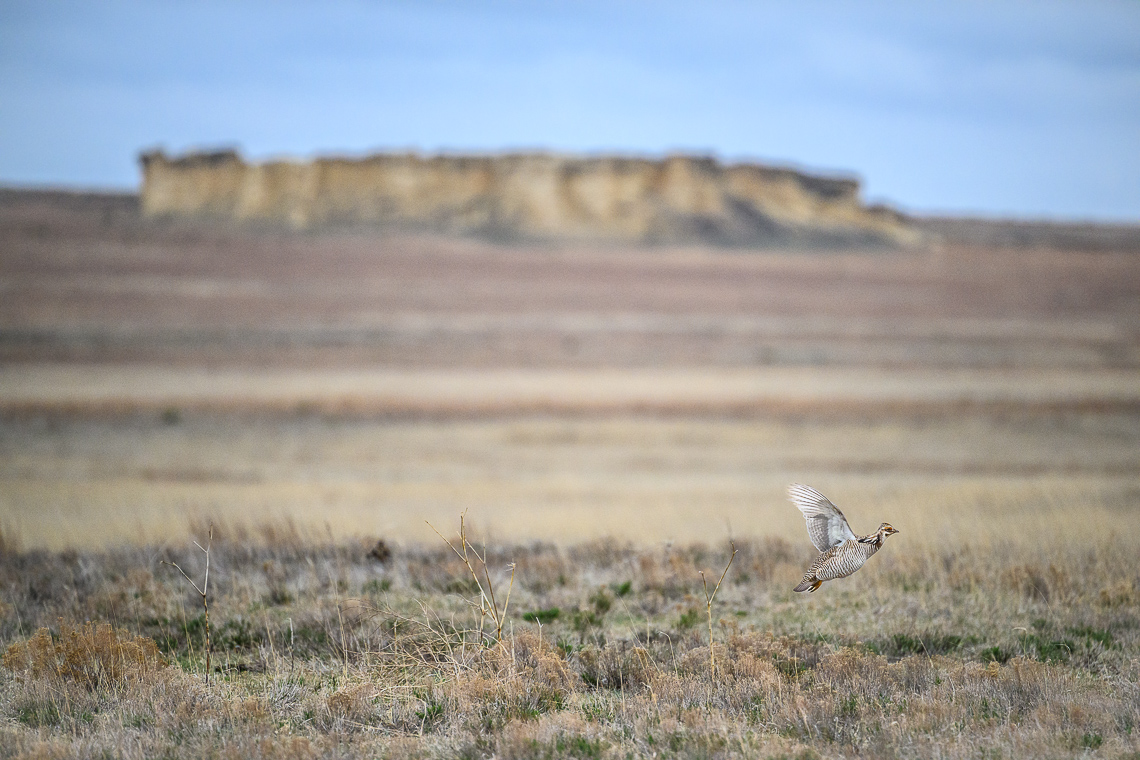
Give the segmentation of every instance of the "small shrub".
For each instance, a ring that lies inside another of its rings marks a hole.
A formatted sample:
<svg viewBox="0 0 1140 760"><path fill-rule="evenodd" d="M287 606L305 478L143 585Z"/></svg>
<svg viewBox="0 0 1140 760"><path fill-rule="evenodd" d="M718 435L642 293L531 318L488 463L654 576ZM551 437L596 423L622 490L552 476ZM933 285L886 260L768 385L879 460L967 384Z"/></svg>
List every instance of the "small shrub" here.
<svg viewBox="0 0 1140 760"><path fill-rule="evenodd" d="M94 624L89 622L79 629L63 623L58 638L53 637L48 629L42 628L28 641L11 644L3 658L3 663L8 669L38 679L61 679L76 682L92 690L107 686L122 686L130 679L167 666L167 662L152 639L117 630L108 624Z"/></svg>

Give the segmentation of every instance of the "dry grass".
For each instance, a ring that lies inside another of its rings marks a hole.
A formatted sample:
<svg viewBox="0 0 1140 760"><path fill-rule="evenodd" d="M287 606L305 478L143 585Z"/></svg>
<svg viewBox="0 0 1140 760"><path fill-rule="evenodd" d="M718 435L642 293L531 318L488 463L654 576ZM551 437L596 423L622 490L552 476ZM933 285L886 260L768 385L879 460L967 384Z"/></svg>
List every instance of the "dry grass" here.
<svg viewBox="0 0 1140 760"><path fill-rule="evenodd" d="M144 678L153 671L166 666L167 662L151 639L130 634L105 623L97 625L89 622L78 628L61 621L58 636L53 636L48 628L40 628L30 640L17 642L9 646L3 657L3 664L7 669L34 679L78 683L91 690L123 688L130 679Z"/></svg>
<svg viewBox="0 0 1140 760"><path fill-rule="evenodd" d="M949 533L961 540L988 540L990 535L1032 543L1076 530L1085 541L1140 528L1131 505L1140 489L1140 416L1119 414L1011 414L1005 416L956 415L943 418L669 418L636 417L564 419L536 417L495 420L379 420L329 419L316 415L276 418L187 415L172 424L157 416L87 421L53 417L4 420L0 427L0 526L31 548L99 548L132 536L135 541L189 540L186 514L271 523L293 520L301 527L346 537L372 534L425 543L438 540L424 521L443 527L468 507L476 529L501 541L556 540L575 543L609 536L640 541L721 541L729 531L745 536L771 535L801 541L803 522L782 496L787 482L806 480L837 499L859 531L889 519L905 531L906 542L932 543Z"/></svg>
<svg viewBox="0 0 1140 760"><path fill-rule="evenodd" d="M341 415L468 417L532 414L591 414L638 411L674 415L697 412L726 414L859 412L873 418L887 410L946 414L962 410L1000 410L1015 403L1019 408L1135 410L1140 403L1139 373L1134 369L1012 368L833 367L822 373L817 367L684 368L504 369L414 370L383 368L345 370L220 369L104 364L84 365L16 364L0 367L0 412L71 412L85 414L159 413L169 409L197 411L290 412L298 409Z"/></svg>
<svg viewBox="0 0 1140 760"><path fill-rule="evenodd" d="M550 544L487 545L465 561L446 546L329 540L284 523L253 528L222 524L215 532L211 567L216 679L204 684L200 600L174 573L158 569L159 559L176 561L193 574L204 561L197 549L126 548L100 552L6 552L0 560L4 613L0 634L9 651L0 680L0 753L6 756L462 757L810 757L819 756L928 757L1123 755L1140 751L1140 578L1136 532L1086 541L1027 544L1001 540L914 545L901 535L858 574L806 598L789 592L811 552L806 540L736 538L738 554L712 606L711 652L701 571L718 576L731 557L728 544L638 546L610 539L562 547ZM514 588L501 639L481 630L481 595L506 590L514 565ZM77 628L58 620L110 620Z"/></svg>

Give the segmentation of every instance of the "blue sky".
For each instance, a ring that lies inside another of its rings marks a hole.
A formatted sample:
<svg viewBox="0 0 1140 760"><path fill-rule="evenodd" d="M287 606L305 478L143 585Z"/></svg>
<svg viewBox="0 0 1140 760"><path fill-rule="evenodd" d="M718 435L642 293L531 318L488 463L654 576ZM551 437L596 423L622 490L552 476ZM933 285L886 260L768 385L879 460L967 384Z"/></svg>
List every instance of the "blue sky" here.
<svg viewBox="0 0 1140 760"><path fill-rule="evenodd" d="M67 3L0 1L0 183L120 188L138 186L137 152L157 145L176 152L196 147L236 146L252 158L411 149L491 152L532 149L657 155L672 151L712 153L726 160L752 159L861 175L867 197L914 211L1140 221L1140 2L829 2L771 3L589 2L114 2Z"/></svg>

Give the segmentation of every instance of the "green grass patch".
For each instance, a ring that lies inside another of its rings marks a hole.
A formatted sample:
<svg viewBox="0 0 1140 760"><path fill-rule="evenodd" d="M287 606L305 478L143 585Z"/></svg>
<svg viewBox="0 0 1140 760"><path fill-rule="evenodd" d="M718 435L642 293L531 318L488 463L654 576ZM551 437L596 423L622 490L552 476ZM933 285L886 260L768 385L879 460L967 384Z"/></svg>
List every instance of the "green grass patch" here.
<svg viewBox="0 0 1140 760"><path fill-rule="evenodd" d="M574 613L572 620L572 627L578 633L583 635L593 628L601 627L603 621L602 616L592 610L579 610Z"/></svg>
<svg viewBox="0 0 1140 760"><path fill-rule="evenodd" d="M542 624L549 624L560 617L561 610L557 607L550 607L552 608L530 611L523 614L523 619L532 622L536 622Z"/></svg>
<svg viewBox="0 0 1140 760"><path fill-rule="evenodd" d="M611 608L613 603L613 599L606 590L605 588L599 588L590 598L590 602L593 606L596 613L601 616L607 613Z"/></svg>
<svg viewBox="0 0 1140 760"><path fill-rule="evenodd" d="M61 716L57 706L50 700L31 699L18 704L16 711L16 720L25 725L34 728L58 726L61 722Z"/></svg>
<svg viewBox="0 0 1140 760"><path fill-rule="evenodd" d="M995 645L982 650L980 657L983 662L997 662L1000 664L1005 664L1012 657L1011 653Z"/></svg>
<svg viewBox="0 0 1140 760"><path fill-rule="evenodd" d="M1087 732L1082 735L1080 743L1081 747L1086 749L1093 750L1099 749L1103 743L1103 737L1101 734L1093 732Z"/></svg>
<svg viewBox="0 0 1140 760"><path fill-rule="evenodd" d="M1113 647L1114 643L1114 638L1112 633L1105 629L1098 629L1087 626L1077 626L1066 629L1069 634L1083 639L1088 643L1098 643L1107 648Z"/></svg>
<svg viewBox="0 0 1140 760"><path fill-rule="evenodd" d="M701 618L701 614L697 609L693 608L688 610L683 613L678 620L677 625L678 630L687 630L692 628L700 622Z"/></svg>
<svg viewBox="0 0 1140 760"><path fill-rule="evenodd" d="M620 583L615 583L610 585L610 588L614 595L620 598L628 596L632 590L632 581L627 581Z"/></svg>
<svg viewBox="0 0 1140 760"><path fill-rule="evenodd" d="M381 579L371 579L365 582L362 586L362 593L375 596L388 591L392 588L391 580L386 578Z"/></svg>
<svg viewBox="0 0 1140 760"><path fill-rule="evenodd" d="M1076 644L1070 639L1052 639L1034 634L1027 634L1020 637L1019 641L1026 654L1031 654L1041 661L1059 663L1067 662L1076 648Z"/></svg>
<svg viewBox="0 0 1140 760"><path fill-rule="evenodd" d="M890 657L900 657L921 654L930 656L940 654L946 654L959 650L965 641L962 637L950 634L925 634L917 636L901 633L896 633L886 639L868 642L867 646L873 652Z"/></svg>

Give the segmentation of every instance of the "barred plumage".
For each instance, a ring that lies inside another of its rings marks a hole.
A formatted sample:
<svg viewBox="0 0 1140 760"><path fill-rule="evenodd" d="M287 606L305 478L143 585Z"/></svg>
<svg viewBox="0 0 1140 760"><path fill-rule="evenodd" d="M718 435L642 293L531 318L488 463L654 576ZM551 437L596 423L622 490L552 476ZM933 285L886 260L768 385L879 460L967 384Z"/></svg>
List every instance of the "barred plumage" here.
<svg viewBox="0 0 1140 760"><path fill-rule="evenodd" d="M851 530L843 513L825 497L813 488L799 484L793 484L788 489L789 497L802 512L807 523L809 538L821 553L813 563L799 585L794 588L796 592L817 590L823 582L849 576L863 566L867 560L881 548L886 536L900 532L883 522L875 533L864 536L856 536Z"/></svg>

